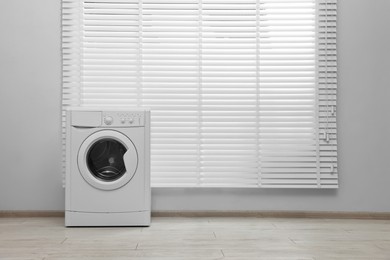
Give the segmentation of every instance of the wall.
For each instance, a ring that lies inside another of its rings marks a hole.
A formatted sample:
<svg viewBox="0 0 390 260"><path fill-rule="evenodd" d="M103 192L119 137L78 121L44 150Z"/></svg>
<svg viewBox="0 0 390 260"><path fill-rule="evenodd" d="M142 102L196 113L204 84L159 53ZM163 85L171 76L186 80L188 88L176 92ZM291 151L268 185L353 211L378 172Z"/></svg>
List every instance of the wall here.
<svg viewBox="0 0 390 260"><path fill-rule="evenodd" d="M390 45L389 14L390 0L339 0L339 19L338 34L339 71L338 114L340 190L299 190L215 189L153 189L153 210L297 210L320 211L369 211L390 212L390 151L390 101L390 53L388 49ZM64 210L64 192L61 185L60 118L60 0L20 0L18 1L3 1L0 11L0 29L2 36L0 43L0 93L1 129L0 142L1 146L0 159L1 170L0 177L0 210Z"/></svg>
<svg viewBox="0 0 390 260"><path fill-rule="evenodd" d="M61 169L60 130L60 87L61 83L60 56L60 1L46 0L20 0L16 1L1 1L0 16L0 109L1 113L0 148L0 210L32 209L37 210L60 209L64 207L60 173Z"/></svg>

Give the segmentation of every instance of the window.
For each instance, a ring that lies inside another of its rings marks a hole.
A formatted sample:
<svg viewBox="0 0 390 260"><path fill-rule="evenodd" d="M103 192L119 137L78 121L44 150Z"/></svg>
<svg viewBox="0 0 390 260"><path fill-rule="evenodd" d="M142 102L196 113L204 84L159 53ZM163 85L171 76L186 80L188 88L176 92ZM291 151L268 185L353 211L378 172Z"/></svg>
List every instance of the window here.
<svg viewBox="0 0 390 260"><path fill-rule="evenodd" d="M111 106L136 105L150 107L152 112L151 146L152 186L206 187L338 188L336 125L336 0L99 0L63 0L63 106Z"/></svg>

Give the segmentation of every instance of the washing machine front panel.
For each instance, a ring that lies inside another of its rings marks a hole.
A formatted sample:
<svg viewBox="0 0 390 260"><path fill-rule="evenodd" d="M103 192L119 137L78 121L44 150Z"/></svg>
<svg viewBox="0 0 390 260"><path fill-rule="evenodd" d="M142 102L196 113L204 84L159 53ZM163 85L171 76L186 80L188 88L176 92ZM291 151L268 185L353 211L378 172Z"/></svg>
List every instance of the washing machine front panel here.
<svg viewBox="0 0 390 260"><path fill-rule="evenodd" d="M114 130L101 130L90 135L81 145L78 154L78 165L80 173L86 182L95 188L103 190L113 190L118 189L127 184L133 177L137 170L138 164L138 155L137 150L133 142L126 135Z"/></svg>

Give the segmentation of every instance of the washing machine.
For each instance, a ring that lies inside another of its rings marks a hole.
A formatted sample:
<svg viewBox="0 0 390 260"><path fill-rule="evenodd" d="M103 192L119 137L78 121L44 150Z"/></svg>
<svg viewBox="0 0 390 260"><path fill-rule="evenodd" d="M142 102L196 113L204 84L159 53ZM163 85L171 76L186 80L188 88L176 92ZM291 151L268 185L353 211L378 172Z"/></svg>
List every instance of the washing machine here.
<svg viewBox="0 0 390 260"><path fill-rule="evenodd" d="M107 108L102 109L96 108L69 108L66 112L67 119L66 144L65 205L66 203L65 220L65 226L150 226L151 214L150 161L150 110L138 108L129 109Z"/></svg>

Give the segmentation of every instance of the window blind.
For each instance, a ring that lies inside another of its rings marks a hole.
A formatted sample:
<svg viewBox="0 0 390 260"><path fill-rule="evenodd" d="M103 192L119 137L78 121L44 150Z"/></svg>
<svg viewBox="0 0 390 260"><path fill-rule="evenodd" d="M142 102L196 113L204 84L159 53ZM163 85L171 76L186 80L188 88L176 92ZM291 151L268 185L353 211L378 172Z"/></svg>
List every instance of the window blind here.
<svg viewBox="0 0 390 260"><path fill-rule="evenodd" d="M144 106L152 108L151 143L152 186L213 187L338 188L337 161L336 102L337 78L336 41L336 0L110 0L62 0L63 17L63 106Z"/></svg>
<svg viewBox="0 0 390 260"><path fill-rule="evenodd" d="M338 187L337 147L337 127L336 123L337 105L336 101L337 95L337 51L336 47L337 31L337 0L322 0L318 2L317 29L317 110L318 124L317 131L319 143L319 151L318 155L320 163L318 176L319 182L319 186L324 187Z"/></svg>

